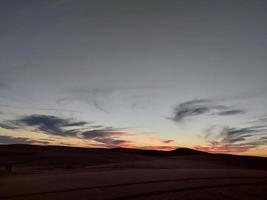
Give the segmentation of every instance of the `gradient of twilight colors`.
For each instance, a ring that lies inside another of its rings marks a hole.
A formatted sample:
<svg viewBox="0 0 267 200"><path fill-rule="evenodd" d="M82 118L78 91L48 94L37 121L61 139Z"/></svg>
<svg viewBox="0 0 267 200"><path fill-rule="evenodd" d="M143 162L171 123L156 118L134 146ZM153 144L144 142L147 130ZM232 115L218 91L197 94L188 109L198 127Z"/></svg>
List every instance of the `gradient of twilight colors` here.
<svg viewBox="0 0 267 200"><path fill-rule="evenodd" d="M2 0L0 6L0 144L22 143L46 145L63 145L106 148L119 147L169 150L178 147L185 147L214 152L267 156L267 89L267 2L262 0L177 0L155 0L151 1L137 0L45 0Z"/></svg>

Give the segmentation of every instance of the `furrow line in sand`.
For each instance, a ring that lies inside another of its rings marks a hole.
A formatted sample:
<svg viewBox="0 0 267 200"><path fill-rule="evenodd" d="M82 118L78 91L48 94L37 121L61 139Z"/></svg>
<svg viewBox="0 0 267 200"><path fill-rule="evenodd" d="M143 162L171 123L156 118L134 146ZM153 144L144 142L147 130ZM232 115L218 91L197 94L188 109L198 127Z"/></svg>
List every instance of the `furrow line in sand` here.
<svg viewBox="0 0 267 200"><path fill-rule="evenodd" d="M174 193L182 192L187 191L197 190L208 189L218 188L235 187L242 186L261 185L267 185L267 182L250 182L248 183L240 183L224 184L208 185L200 186L188 187L184 188L174 189L159 191L145 193L139 194L134 195L124 196L114 198L104 199L107 200L121 200L134 199L151 196L158 195Z"/></svg>
<svg viewBox="0 0 267 200"><path fill-rule="evenodd" d="M156 183L177 182L189 181L208 180L213 180L242 179L267 179L267 177L241 177L235 176L237 177L210 177L196 178L164 179L159 180L143 181L116 184L102 185L87 187L83 187L67 189L38 192L22 194L12 195L0 196L0 199L7 199L18 198L34 196L51 194L58 193L73 192L78 191L89 190L98 189L113 188L127 186L135 185L150 184ZM224 186L234 186L242 184L267 184L267 182L261 182L257 183L243 183L229 184L209 186L204 186L185 188L176 189L152 192L129 196L110 199L109 200L131 199L145 196L149 196L158 194L162 194L172 192L176 192L189 190L200 189L204 189L207 187L211 187L211 188L215 187Z"/></svg>

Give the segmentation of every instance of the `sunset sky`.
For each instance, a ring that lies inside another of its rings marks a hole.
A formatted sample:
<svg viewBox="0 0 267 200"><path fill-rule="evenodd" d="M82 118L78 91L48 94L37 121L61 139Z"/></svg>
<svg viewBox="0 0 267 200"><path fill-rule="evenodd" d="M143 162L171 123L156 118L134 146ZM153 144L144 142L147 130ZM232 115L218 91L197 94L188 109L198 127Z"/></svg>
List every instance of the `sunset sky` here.
<svg viewBox="0 0 267 200"><path fill-rule="evenodd" d="M169 150L179 147L185 147L214 152L267 156L267 1L260 0L107 0L1 0L0 5L0 144L20 143L46 145L63 145L89 147L122 147Z"/></svg>

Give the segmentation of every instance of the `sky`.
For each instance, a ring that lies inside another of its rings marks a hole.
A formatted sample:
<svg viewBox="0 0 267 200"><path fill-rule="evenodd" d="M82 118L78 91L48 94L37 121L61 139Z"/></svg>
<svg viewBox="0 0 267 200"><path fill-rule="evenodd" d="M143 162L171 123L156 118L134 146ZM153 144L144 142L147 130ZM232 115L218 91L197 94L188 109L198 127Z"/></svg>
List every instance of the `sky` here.
<svg viewBox="0 0 267 200"><path fill-rule="evenodd" d="M267 39L267 2L263 0L166 0L45 0L1 0L0 8L0 144L22 143L29 144L111 148L118 147L169 150L181 147L185 147L212 152L267 156Z"/></svg>

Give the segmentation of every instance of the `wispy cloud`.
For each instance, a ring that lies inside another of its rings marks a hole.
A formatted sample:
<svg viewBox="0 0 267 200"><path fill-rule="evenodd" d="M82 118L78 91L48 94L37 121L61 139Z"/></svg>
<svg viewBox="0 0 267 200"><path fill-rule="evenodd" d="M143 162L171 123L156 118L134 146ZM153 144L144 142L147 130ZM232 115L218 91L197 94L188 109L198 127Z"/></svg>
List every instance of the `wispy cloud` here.
<svg viewBox="0 0 267 200"><path fill-rule="evenodd" d="M116 147L124 147L128 148L131 147L129 148L135 147L135 144L133 142L126 140L114 138L107 137L103 137L101 138L95 138L94 140L101 143L105 144L105 147L111 147L109 148Z"/></svg>
<svg viewBox="0 0 267 200"><path fill-rule="evenodd" d="M93 103L94 107L101 111L106 112L104 113L108 113L108 111L102 106L100 104L97 100L93 100Z"/></svg>
<svg viewBox="0 0 267 200"><path fill-rule="evenodd" d="M81 133L82 138L89 139L91 139L98 142L106 144L106 146L110 147L119 146L128 146L132 145L133 147L133 143L129 141L121 139L119 138L122 136L130 135L127 131L119 130L112 127L102 127L99 129L88 130Z"/></svg>
<svg viewBox="0 0 267 200"><path fill-rule="evenodd" d="M108 127L100 125L94 125L90 123L83 121L74 121L70 119L61 118L56 116L48 115L39 115L36 114L32 115L24 116L18 119L4 121L0 123L0 127L6 129L32 129L36 132L41 132L50 135L54 136L67 137L73 137L85 140L92 140L99 143L106 147L112 147L119 146L128 147L133 146L132 142L125 140L121 139L120 136L130 135L126 130L122 129L116 129L112 127ZM16 138L16 140L7 136L4 138L6 143L20 142L23 143L30 143L33 142L29 139Z"/></svg>
<svg viewBox="0 0 267 200"><path fill-rule="evenodd" d="M107 128L109 127L100 129L89 130L82 132L82 137L88 139L100 138L111 137L123 135L125 135L125 133L121 131L122 132L112 129L114 128Z"/></svg>
<svg viewBox="0 0 267 200"><path fill-rule="evenodd" d="M196 146L195 148L200 150L204 150L212 152L235 153L243 152L265 145L267 145L267 126L263 125L259 126L252 126L240 128L227 127L223 127L219 132L213 132L212 134L212 129L205 135L205 139L208 145L204 146Z"/></svg>
<svg viewBox="0 0 267 200"><path fill-rule="evenodd" d="M15 144L19 143L19 144L23 143L21 144L31 144L32 142L29 138L17 137L6 136L0 135L0 144Z"/></svg>
<svg viewBox="0 0 267 200"><path fill-rule="evenodd" d="M104 103L100 103L103 99L107 99L109 95L115 91L115 89L111 87L100 87L96 88L76 88L69 91L68 90L69 96L62 98L57 99L56 102L56 103L60 105L63 104L67 104L74 101L78 101L83 103L92 105L93 107L102 112L108 113L108 111L103 104Z"/></svg>
<svg viewBox="0 0 267 200"><path fill-rule="evenodd" d="M246 112L244 110L238 109L232 109L234 110L229 110L223 111L216 113L218 115L225 116L232 115L243 114Z"/></svg>
<svg viewBox="0 0 267 200"><path fill-rule="evenodd" d="M106 126L95 124L92 122L78 121L71 119L50 115L40 115L34 114L21 117L17 119L3 121L0 123L0 127L6 129L12 130L15 129L28 130L37 134L42 133L49 135L49 138L53 139L52 143L59 143L60 138L64 139L74 139L83 140L83 142L88 142L93 145L100 147L123 147L130 148L137 147L141 148L145 146L144 145L153 147L155 149L167 149L167 146L175 145L175 141L171 140L156 138L147 136L143 133L134 132L126 128L115 128L111 126ZM20 142L23 143L35 143L30 139L21 139L21 138L16 141L12 138L7 137L5 140L6 143ZM134 138L139 137L146 138L138 145ZM56 139L54 140L54 136Z"/></svg>
<svg viewBox="0 0 267 200"><path fill-rule="evenodd" d="M16 109L31 110L49 111L67 112L74 113L79 113L80 111L68 109L64 109L52 108L36 107L19 106L17 105L3 104L0 104L0 107L9 108Z"/></svg>
<svg viewBox="0 0 267 200"><path fill-rule="evenodd" d="M265 126L250 126L252 127L240 128L225 128L221 131L220 135L221 139L222 137L221 142L226 144L229 143L234 143L248 140L249 139L258 135L259 134L266 134L267 132L267 130Z"/></svg>
<svg viewBox="0 0 267 200"><path fill-rule="evenodd" d="M34 140L29 138L23 137L16 137L0 135L0 144L49 144L49 142L48 141L38 140Z"/></svg>
<svg viewBox="0 0 267 200"><path fill-rule="evenodd" d="M164 89L172 87L170 84L164 85L145 85L127 84L122 85L117 83L115 84L111 83L110 85L95 86L89 87L85 87L69 89L65 97L59 98L56 101L57 104L62 105L67 104L74 101L78 101L86 104L90 104L92 106L96 109L102 112L109 113L109 106L111 102L109 98L116 95L116 94L120 94L123 99L122 93L126 94L124 100L128 102L131 109L135 109L138 105L144 101L147 103L148 99L144 95L140 95L139 93L143 94L143 90L148 89L153 90ZM132 95L126 95L130 91Z"/></svg>
<svg viewBox="0 0 267 200"><path fill-rule="evenodd" d="M0 128L6 129L10 130L17 129L20 127L12 122L14 121L4 121L0 123Z"/></svg>
<svg viewBox="0 0 267 200"><path fill-rule="evenodd" d="M176 122L181 122L188 118L193 118L191 117L198 116L208 114L212 115L225 116L241 114L245 113L245 111L240 109L234 109L228 106L222 105L208 99L198 99L194 100L188 101L181 103L174 108L174 112L173 116L168 119L170 119Z"/></svg>
<svg viewBox="0 0 267 200"><path fill-rule="evenodd" d="M72 127L83 126L89 123L83 121L77 122L73 122L73 121L69 119L65 119L58 117L50 115L39 115L35 114L33 115L24 116L18 119L5 121L0 123L0 127L7 129L24 129L29 127L34 128L35 128L35 130L43 132L47 134L63 136L70 136L76 134L72 131L67 130L64 128Z"/></svg>
<svg viewBox="0 0 267 200"><path fill-rule="evenodd" d="M173 143L175 141L173 140L162 140L163 143L168 144Z"/></svg>

